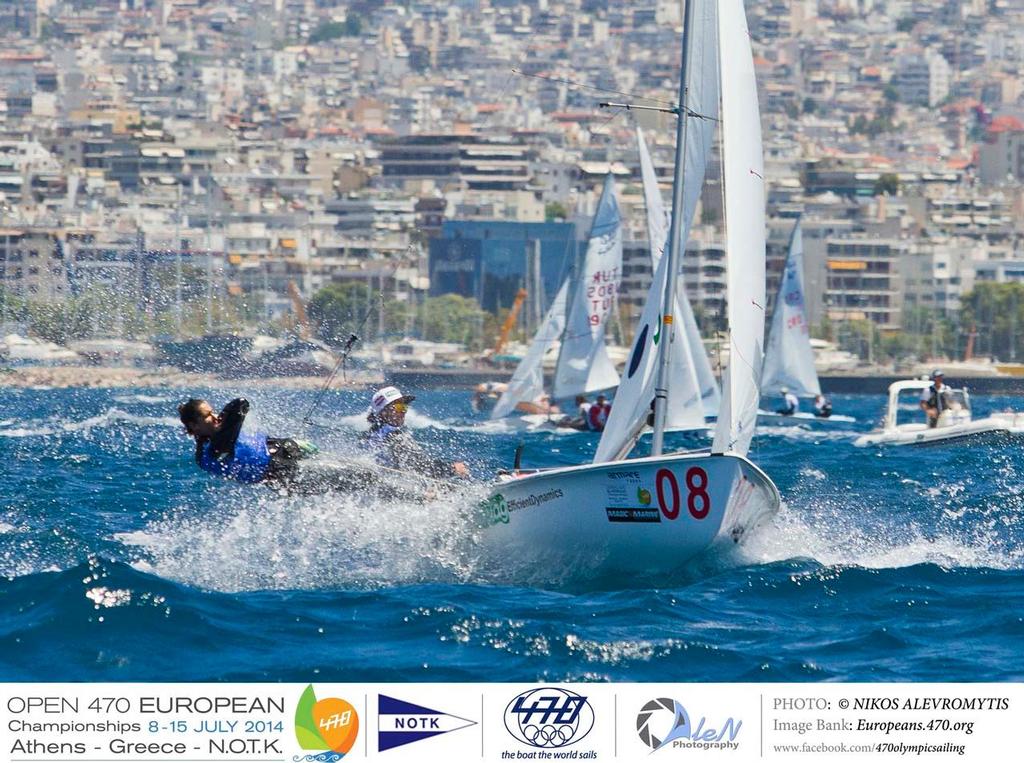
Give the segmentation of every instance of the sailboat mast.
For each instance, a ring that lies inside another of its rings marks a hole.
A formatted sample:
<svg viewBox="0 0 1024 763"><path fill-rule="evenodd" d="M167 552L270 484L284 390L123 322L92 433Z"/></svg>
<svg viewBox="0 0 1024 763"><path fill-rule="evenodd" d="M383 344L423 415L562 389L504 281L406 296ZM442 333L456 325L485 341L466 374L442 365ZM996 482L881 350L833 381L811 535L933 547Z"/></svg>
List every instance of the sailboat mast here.
<svg viewBox="0 0 1024 763"><path fill-rule="evenodd" d="M668 349L672 339L674 317L673 306L676 292L681 251L685 246L685 242L680 241L682 225L686 144L686 134L688 122L687 109L687 81L690 64L690 36L692 28L694 0L685 0L684 25L682 43L676 138L676 150L674 166L672 208L669 236L664 256L668 258L666 283L662 301L662 318L661 337L658 347L658 364L654 403L654 422L651 455L662 456L667 413L668 393L671 365L671 355Z"/></svg>

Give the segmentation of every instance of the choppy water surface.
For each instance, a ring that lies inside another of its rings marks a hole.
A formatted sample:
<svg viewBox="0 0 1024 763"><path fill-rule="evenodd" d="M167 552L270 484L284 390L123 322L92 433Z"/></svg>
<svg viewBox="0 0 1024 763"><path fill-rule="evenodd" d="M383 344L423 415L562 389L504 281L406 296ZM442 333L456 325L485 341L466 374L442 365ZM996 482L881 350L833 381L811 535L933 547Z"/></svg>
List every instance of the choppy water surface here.
<svg viewBox="0 0 1024 763"><path fill-rule="evenodd" d="M838 397L836 409L864 422L843 431L820 432L776 427L757 436L752 456L779 485L785 504L777 518L730 554L701 557L676 579L627 580L574 577L571 571L524 568L514 559L482 565L464 517L484 491L477 485L434 505L379 503L362 496L286 497L264 488L226 484L198 472L175 415L176 401L201 392L220 406L239 389L166 391L0 389L0 678L8 680L584 680L697 681L776 680L1024 680L1020 645L1024 640L1023 443L880 451L855 449L851 439L881 416L882 398ZM472 415L464 393L419 391L412 422L419 438L449 456L466 460L481 477L511 463L516 444L524 441L526 466L588 461L597 444L594 436L513 432ZM366 395L338 392L320 408L322 426L304 432L334 454L344 454L363 422ZM258 390L250 395L258 424L277 435L296 434L313 392ZM975 400L978 412L1024 404L1024 398Z"/></svg>

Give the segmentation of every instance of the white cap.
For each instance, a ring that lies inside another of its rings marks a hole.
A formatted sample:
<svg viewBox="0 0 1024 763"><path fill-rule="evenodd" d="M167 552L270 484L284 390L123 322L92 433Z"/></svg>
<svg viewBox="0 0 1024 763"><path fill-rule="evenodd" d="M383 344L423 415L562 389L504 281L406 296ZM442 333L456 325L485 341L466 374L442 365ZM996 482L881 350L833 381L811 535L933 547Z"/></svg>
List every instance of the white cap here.
<svg viewBox="0 0 1024 763"><path fill-rule="evenodd" d="M385 408L392 403L400 401L408 403L414 400L415 396L402 394L399 389L393 386L389 386L380 389L375 392L372 398L371 405L371 409L373 413L378 414Z"/></svg>
<svg viewBox="0 0 1024 763"><path fill-rule="evenodd" d="M781 387L780 392L783 394L787 394L789 391L788 387L784 387Z"/></svg>

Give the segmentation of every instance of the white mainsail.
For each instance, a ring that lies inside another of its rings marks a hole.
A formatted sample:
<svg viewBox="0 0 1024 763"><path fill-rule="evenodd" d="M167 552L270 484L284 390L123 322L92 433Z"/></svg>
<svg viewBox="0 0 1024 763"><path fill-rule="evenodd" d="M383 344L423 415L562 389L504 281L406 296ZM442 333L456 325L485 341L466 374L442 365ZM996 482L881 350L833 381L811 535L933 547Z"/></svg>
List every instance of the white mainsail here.
<svg viewBox="0 0 1024 763"><path fill-rule="evenodd" d="M717 68L709 67L714 77L708 83L705 71L695 72L697 84L690 87L690 108L707 118L692 118L687 131L687 161L685 167L684 195L683 242L687 241L711 151L715 121L718 109ZM684 285L681 279L677 287L676 304L673 314L681 319L686 342L672 341L673 352L689 352L696 375L705 416L717 416L721 396ZM637 126L637 137L652 263L652 272L656 271L667 241L670 216L663 203L653 166L641 129ZM714 3L703 3L698 20L705 22L698 29L699 37L695 42L696 50L702 52L716 43L717 28ZM670 422L671 429L677 427Z"/></svg>
<svg viewBox="0 0 1024 763"><path fill-rule="evenodd" d="M568 279L561 286L540 327L534 336L528 351L517 367L506 389L490 414L491 420L508 416L520 402L537 400L544 391L543 366L544 357L549 348L561 339L564 330L568 287Z"/></svg>
<svg viewBox="0 0 1024 763"><path fill-rule="evenodd" d="M570 307L555 376L553 397L561 399L617 386L619 382L618 374L608 354L605 342L605 325L615 306L621 280L622 264L622 229L613 176L608 173L591 228L583 266L575 281L575 290Z"/></svg>
<svg viewBox="0 0 1024 763"><path fill-rule="evenodd" d="M722 100L723 170L725 205L729 347L730 359L723 381L723 399L711 452L746 455L755 429L760 392L765 314L765 192L760 120L750 39L742 0L723 0L719 18L719 44L729 54L721 56Z"/></svg>
<svg viewBox="0 0 1024 763"><path fill-rule="evenodd" d="M810 344L809 327L807 320L803 284L803 258L801 222L797 220L790 240L789 249L775 305L766 348L761 387L765 393L781 394L780 389L786 387L797 396L816 396L822 392L814 365L813 351Z"/></svg>

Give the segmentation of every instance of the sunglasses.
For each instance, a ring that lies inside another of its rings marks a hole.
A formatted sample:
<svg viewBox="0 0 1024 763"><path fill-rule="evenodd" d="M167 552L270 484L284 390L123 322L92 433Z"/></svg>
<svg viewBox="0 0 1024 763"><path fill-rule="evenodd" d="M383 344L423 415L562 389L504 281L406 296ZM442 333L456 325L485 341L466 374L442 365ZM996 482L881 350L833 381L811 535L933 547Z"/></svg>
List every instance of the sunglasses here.
<svg viewBox="0 0 1024 763"><path fill-rule="evenodd" d="M400 401L398 401L394 403L393 402L392 406L396 412L401 413L405 413L408 411L409 407L408 403Z"/></svg>

